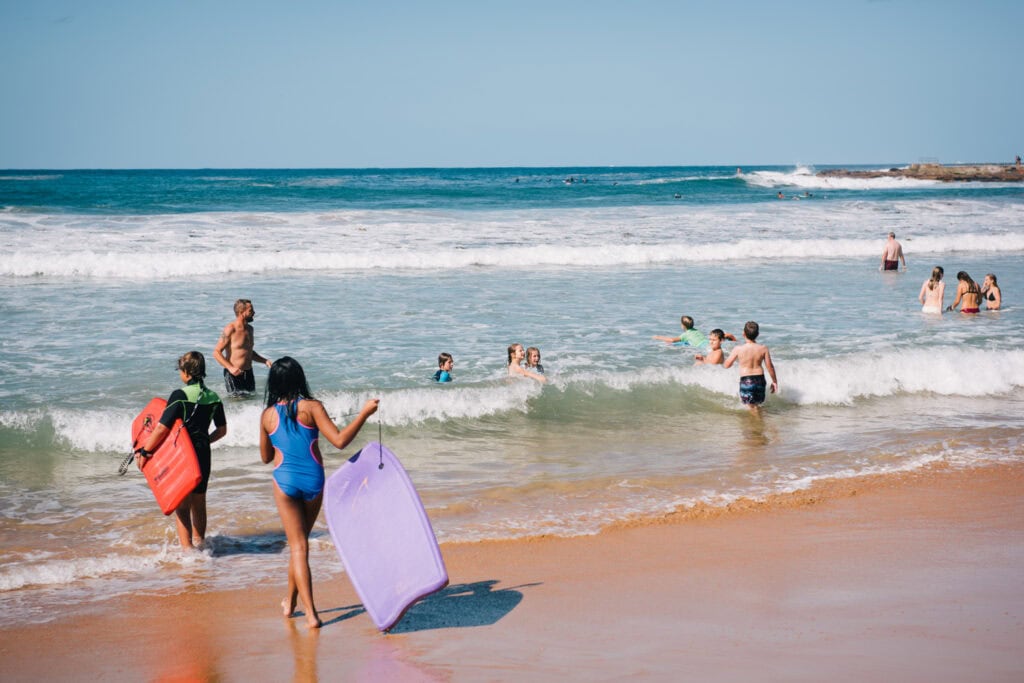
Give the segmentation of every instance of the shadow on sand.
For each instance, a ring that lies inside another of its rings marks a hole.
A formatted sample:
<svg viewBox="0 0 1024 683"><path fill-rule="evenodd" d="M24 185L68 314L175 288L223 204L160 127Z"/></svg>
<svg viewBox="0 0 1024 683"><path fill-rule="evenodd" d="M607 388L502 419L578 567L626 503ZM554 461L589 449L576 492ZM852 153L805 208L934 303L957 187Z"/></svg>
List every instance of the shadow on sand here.
<svg viewBox="0 0 1024 683"><path fill-rule="evenodd" d="M219 535L207 537L205 545L211 557L223 557L237 555L281 554L286 553L287 540L283 530L258 534L240 535ZM315 530L309 535L311 540L327 535L327 531Z"/></svg>
<svg viewBox="0 0 1024 683"><path fill-rule="evenodd" d="M396 634L443 628L460 628L482 626L494 624L514 609L523 600L523 593L518 589L541 585L536 583L494 590L497 580L486 580L472 583L452 585L426 597L409 608L405 615L388 633Z"/></svg>

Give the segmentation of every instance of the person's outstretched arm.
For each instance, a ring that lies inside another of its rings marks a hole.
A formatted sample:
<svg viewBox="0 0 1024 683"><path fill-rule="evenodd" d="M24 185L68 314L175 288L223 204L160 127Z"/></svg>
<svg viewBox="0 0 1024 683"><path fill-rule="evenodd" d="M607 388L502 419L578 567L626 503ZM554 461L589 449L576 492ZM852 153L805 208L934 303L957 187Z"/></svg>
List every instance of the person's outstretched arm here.
<svg viewBox="0 0 1024 683"><path fill-rule="evenodd" d="M353 421L340 430L330 418L322 404L318 401L312 401L311 411L318 429L331 444L340 450L345 448L355 437L367 419L378 410L379 399L368 399Z"/></svg>

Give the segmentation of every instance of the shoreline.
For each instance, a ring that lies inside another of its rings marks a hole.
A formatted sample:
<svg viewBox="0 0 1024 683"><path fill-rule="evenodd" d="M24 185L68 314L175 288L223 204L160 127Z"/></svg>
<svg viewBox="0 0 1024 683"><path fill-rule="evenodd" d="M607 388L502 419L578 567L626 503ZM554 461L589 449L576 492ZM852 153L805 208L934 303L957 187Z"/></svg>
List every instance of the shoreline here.
<svg viewBox="0 0 1024 683"><path fill-rule="evenodd" d="M891 168L887 170L865 170L829 169L818 172L817 177L836 178L852 178L865 179L895 177L923 180L936 180L946 182L1020 182L1024 181L1024 168L1014 165L992 164L966 164L944 165L936 163L918 163L902 168Z"/></svg>
<svg viewBox="0 0 1024 683"><path fill-rule="evenodd" d="M595 536L452 544L442 546L452 585L412 607L390 635L378 634L345 577L313 583L325 626L319 633L275 613L284 589L285 558L280 555L280 582L243 590L113 598L79 614L47 623L3 628L0 649L6 680L199 678L205 680L455 680L674 679L699 676L712 680L876 680L895 675L903 680L1020 680L1024 666L1024 465L1012 464L965 470L943 468L830 482L772 499L613 525Z"/></svg>

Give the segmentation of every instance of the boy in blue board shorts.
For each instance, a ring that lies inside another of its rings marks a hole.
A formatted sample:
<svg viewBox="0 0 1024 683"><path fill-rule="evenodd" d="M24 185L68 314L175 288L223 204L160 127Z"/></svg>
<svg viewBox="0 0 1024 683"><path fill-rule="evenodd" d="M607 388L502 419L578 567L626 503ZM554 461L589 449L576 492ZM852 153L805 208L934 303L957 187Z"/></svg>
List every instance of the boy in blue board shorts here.
<svg viewBox="0 0 1024 683"><path fill-rule="evenodd" d="M771 392L776 393L779 386L768 346L756 343L759 332L759 325L754 321L748 321L744 327L745 343L734 348L724 363L724 368L729 368L738 361L741 374L739 391L742 402L756 415L760 415L760 406L765 400L766 381L764 376L766 368L771 380Z"/></svg>

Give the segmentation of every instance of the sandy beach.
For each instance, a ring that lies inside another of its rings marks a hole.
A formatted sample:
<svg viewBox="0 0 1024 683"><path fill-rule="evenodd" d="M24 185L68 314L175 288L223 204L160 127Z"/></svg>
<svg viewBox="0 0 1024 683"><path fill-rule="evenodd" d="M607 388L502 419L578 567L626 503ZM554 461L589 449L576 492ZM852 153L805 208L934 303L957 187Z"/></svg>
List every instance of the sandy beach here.
<svg viewBox="0 0 1024 683"><path fill-rule="evenodd" d="M171 597L142 596L99 603L89 614L2 631L4 680L341 680L370 681L665 680L1020 681L1024 671L1024 467L998 466L964 471L941 470L833 482L805 492L721 510L698 510L622 526L591 537L447 545L443 549L451 579L450 587L414 606L391 634L378 634L346 579L314 584L325 627L318 633L275 613L283 590L285 557L267 557L281 564L281 585L259 585L250 590L209 593L197 584L193 593Z"/></svg>

